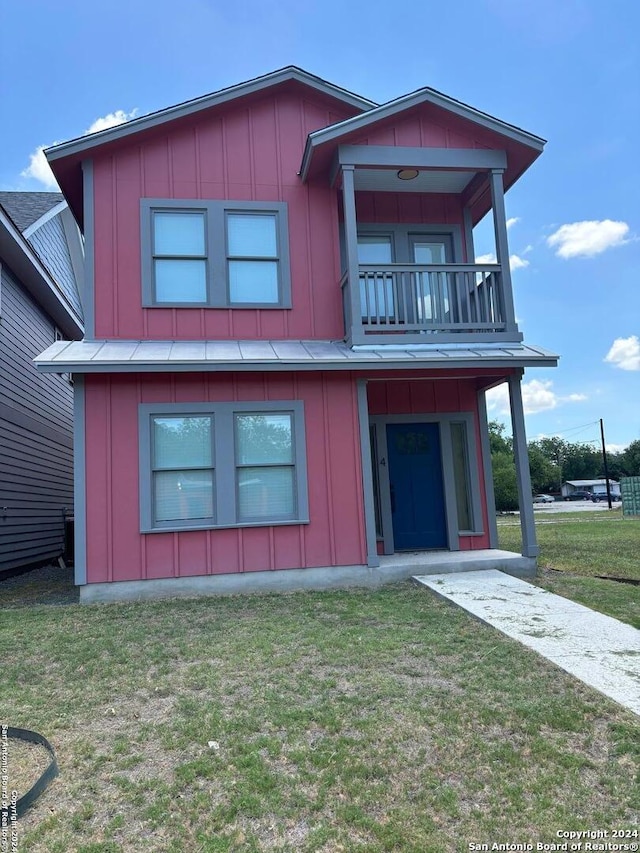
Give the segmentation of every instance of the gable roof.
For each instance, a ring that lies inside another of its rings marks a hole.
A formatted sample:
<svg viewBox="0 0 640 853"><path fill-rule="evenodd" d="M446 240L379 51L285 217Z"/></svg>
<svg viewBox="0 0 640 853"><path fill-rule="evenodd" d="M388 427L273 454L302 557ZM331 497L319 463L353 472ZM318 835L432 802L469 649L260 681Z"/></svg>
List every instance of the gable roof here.
<svg viewBox="0 0 640 853"><path fill-rule="evenodd" d="M38 220L56 206L64 201L63 193L56 192L32 192L0 191L0 203L19 230L23 233Z"/></svg>
<svg viewBox="0 0 640 853"><path fill-rule="evenodd" d="M425 87L370 109L366 113L352 117L309 134L301 166L301 176L304 181L308 173L311 158L314 148L331 141L337 141L348 134L361 131L380 121L390 118L422 104L431 104L508 138L532 148L539 152L543 150L546 140L464 103L429 87Z"/></svg>
<svg viewBox="0 0 640 853"><path fill-rule="evenodd" d="M228 102L288 82L293 81L311 88L325 95L338 100L358 110L368 110L377 105L371 101L333 84L296 66L287 66L270 73L161 110L155 111L120 125L58 144L46 149L45 154L50 163L72 154L86 151L90 149L160 125Z"/></svg>

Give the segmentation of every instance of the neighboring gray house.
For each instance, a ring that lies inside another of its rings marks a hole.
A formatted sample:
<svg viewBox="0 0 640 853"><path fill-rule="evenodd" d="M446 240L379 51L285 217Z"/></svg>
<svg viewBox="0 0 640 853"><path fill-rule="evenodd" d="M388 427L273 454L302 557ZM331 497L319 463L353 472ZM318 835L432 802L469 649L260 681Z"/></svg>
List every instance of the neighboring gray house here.
<svg viewBox="0 0 640 853"><path fill-rule="evenodd" d="M83 334L82 312L83 248L79 232L62 194L0 192L0 571L47 563L63 552L65 514L73 509L73 449L72 438L73 390L70 376L37 373L32 359L56 339L81 339Z"/></svg>

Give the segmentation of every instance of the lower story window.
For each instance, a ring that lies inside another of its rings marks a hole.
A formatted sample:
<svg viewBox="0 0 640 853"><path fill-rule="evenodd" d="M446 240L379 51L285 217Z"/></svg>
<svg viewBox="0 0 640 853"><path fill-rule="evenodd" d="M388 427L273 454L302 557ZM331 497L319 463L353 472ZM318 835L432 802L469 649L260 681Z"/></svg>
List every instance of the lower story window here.
<svg viewBox="0 0 640 853"><path fill-rule="evenodd" d="M297 401L254 403L145 404L140 406L140 464L141 528L142 532L304 522L308 521L308 511L303 403Z"/></svg>

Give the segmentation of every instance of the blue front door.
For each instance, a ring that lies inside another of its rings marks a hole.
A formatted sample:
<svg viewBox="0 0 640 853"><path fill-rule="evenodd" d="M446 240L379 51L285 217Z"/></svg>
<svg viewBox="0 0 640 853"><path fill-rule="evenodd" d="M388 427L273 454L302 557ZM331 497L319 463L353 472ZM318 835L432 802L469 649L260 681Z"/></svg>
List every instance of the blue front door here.
<svg viewBox="0 0 640 853"><path fill-rule="evenodd" d="M387 424L387 441L392 517L395 550L435 549L447 547L447 536L440 446L439 425L434 423Z"/></svg>

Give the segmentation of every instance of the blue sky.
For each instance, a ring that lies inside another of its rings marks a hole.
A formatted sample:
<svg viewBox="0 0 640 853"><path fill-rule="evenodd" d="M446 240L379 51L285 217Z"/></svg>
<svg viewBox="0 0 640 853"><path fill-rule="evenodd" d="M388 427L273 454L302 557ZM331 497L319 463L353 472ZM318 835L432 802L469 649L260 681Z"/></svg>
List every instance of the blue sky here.
<svg viewBox="0 0 640 853"><path fill-rule="evenodd" d="M29 171L32 155L42 146L210 92L292 63L379 103L427 85L550 140L543 155L507 195L516 310L526 340L561 354L560 368L526 372L524 392L529 438L557 433L570 440L597 440L597 419L604 417L608 444L621 447L640 437L640 159L637 152L640 135L640 4L627 0L471 0L402 3L299 0L215 2L211 0L111 0L107 4L73 0L26 0L4 6L2 32L3 80L0 98L0 125L3 129L0 189L45 190L38 159ZM490 222L476 228L476 252L480 257L493 251ZM491 400L490 415L503 419L506 397L499 389Z"/></svg>

